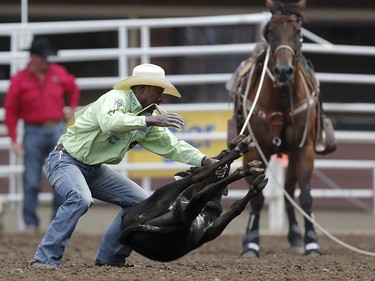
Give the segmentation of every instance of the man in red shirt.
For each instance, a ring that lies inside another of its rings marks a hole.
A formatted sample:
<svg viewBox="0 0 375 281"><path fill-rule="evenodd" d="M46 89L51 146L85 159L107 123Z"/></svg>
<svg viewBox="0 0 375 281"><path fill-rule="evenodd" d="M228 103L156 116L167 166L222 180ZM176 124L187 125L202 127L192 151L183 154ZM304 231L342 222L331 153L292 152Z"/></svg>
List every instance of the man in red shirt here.
<svg viewBox="0 0 375 281"><path fill-rule="evenodd" d="M58 140L65 130L65 121L71 118L79 100L80 92L75 82L75 76L68 72L63 66L47 62L47 56L58 54L45 38L36 38L29 49L30 59L26 67L12 77L5 101L5 121L12 143L12 147L17 156L24 157L23 189L24 193L23 206L23 215L26 231L31 232L37 231L39 226L39 219L36 213L38 202L38 195L41 185L41 174L44 161L49 152L52 151ZM24 134L22 144L17 137L17 124L19 119L24 120ZM61 203L61 198L54 194L52 219ZM64 113L65 99L68 104L68 111Z"/></svg>

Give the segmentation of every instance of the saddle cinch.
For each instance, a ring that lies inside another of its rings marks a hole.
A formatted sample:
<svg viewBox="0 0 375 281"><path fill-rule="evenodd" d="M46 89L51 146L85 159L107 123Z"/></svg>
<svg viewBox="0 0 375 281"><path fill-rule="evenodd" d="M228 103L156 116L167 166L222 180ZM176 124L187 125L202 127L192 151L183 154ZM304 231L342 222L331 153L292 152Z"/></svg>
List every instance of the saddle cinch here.
<svg viewBox="0 0 375 281"><path fill-rule="evenodd" d="M228 140L231 140L239 134L239 129L243 124L238 124L239 122L238 114L240 114L241 98L244 90L244 81L249 74L251 68L264 59L266 47L262 44L258 44L251 57L241 63L237 69L233 74L230 80L227 81L226 88L229 92L230 97L234 100L235 105L233 118L228 120L228 130L227 132ZM331 119L324 114L321 97L319 89L319 82L316 78L312 63L305 59L304 67L306 77L317 91L318 95L318 101L316 105L318 119L316 119L317 131L314 148L316 153L324 155L334 152L336 150L337 146L334 129Z"/></svg>

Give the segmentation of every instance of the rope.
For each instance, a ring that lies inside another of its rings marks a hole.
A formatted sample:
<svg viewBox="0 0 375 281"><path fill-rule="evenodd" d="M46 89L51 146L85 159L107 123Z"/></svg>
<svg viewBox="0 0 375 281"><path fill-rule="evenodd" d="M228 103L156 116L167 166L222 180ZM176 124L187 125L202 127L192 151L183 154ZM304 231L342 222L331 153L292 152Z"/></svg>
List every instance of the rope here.
<svg viewBox="0 0 375 281"><path fill-rule="evenodd" d="M247 117L241 130L239 134L242 135L252 115L258 100L262 86L264 81L266 70L268 66L268 64L270 53L270 46L268 46L267 49L267 51L262 71L260 80L256 94L254 101L250 109ZM248 80L248 85L250 85L250 81L249 82ZM249 80L250 80L250 75L249 76ZM246 104L246 102L243 103Z"/></svg>
<svg viewBox="0 0 375 281"><path fill-rule="evenodd" d="M315 170L314 168L314 174L331 189L335 189L344 190L343 188L338 185L335 181L330 178L325 174L323 172L316 168ZM346 199L364 211L373 216L373 208L364 202L359 199L346 196L345 199Z"/></svg>
<svg viewBox="0 0 375 281"><path fill-rule="evenodd" d="M360 254L371 256L375 256L375 252L372 252L360 249L350 245L339 239L330 233L318 223L302 209L286 191L277 179L272 170L273 169L269 169L270 172L275 179L277 183L277 188L280 188L287 199L295 208L298 212L299 212L317 228L324 234L332 240L337 243L344 247ZM269 166L269 162L267 160L256 139L255 136L252 131L251 127L249 123L249 131L256 145L257 150L260 156L267 167Z"/></svg>
<svg viewBox="0 0 375 281"><path fill-rule="evenodd" d="M310 105L309 92L307 87L306 82L301 72L299 71L298 71L303 84L306 95L307 108L306 113L306 120L305 124L302 138L298 146L300 148L302 148L306 141L309 127L310 123L309 124L310 116Z"/></svg>
<svg viewBox="0 0 375 281"><path fill-rule="evenodd" d="M270 168L270 171L277 183L277 188L281 188L284 194L284 195L293 206L308 220L317 228L324 234L332 240L337 243L348 249L349 249L360 254L371 256L375 256L375 252L372 252L360 249L350 245L339 239L330 233L318 223L302 209L286 191L282 186L275 176L272 170ZM262 160L266 163L267 167L269 162L268 163L267 159L263 158L264 156L262 152ZM259 146L256 141L257 148Z"/></svg>

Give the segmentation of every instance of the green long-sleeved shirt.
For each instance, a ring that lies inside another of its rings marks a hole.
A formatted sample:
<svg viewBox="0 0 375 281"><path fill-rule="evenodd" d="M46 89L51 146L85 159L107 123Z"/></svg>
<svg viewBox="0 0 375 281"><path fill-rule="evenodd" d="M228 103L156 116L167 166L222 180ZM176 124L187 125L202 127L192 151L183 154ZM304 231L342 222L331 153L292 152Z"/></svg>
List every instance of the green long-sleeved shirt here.
<svg viewBox="0 0 375 281"><path fill-rule="evenodd" d="M66 133L60 137L59 143L62 143L71 156L84 163L90 165L106 163L107 164L117 164L123 159L127 151L132 148L132 144L136 142L146 149L165 158L177 161L194 166L201 166L201 162L204 156L200 151L184 141L178 140L168 128L154 126L146 127L145 116L136 115L141 111L142 107L135 95L132 91L115 90L113 89L101 96L98 100L93 103L76 119L74 124L68 128Z"/></svg>

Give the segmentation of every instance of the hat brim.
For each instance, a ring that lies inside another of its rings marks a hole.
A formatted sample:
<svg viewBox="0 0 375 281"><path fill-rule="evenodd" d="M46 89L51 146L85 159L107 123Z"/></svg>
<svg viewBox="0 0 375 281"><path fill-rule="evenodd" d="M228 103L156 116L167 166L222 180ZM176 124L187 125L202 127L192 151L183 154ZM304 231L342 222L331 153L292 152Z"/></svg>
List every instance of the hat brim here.
<svg viewBox="0 0 375 281"><path fill-rule="evenodd" d="M46 58L49 56L52 56L57 55L57 51L56 50L52 50L42 51L36 49L30 48L26 49L23 50L26 51L27 51L31 53L31 54L35 54L40 56Z"/></svg>
<svg viewBox="0 0 375 281"><path fill-rule="evenodd" d="M156 76L140 75L139 76L135 76L129 77L118 82L114 84L113 88L117 90L130 90L132 86L141 85L147 85L160 87L164 89L163 94L166 94L181 98L181 95L174 85L167 80Z"/></svg>

